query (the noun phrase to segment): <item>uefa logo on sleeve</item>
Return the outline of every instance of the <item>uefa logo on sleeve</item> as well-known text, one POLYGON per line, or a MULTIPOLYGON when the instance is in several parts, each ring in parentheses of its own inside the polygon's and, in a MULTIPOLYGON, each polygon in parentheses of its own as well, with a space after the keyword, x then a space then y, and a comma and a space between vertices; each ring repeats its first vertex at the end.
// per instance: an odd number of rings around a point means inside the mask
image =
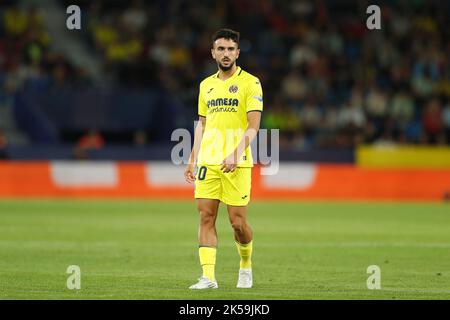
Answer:
POLYGON ((235 85, 231 85, 229 88, 229 92, 232 93, 236 93, 238 91, 238 87, 235 85))

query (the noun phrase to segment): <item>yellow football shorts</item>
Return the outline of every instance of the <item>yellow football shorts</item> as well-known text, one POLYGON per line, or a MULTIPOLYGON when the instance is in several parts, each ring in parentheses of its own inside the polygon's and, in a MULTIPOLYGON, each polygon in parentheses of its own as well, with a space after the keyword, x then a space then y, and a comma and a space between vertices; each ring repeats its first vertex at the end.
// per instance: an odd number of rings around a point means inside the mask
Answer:
POLYGON ((233 172, 224 173, 224 172, 220 170, 221 165, 204 165, 198 167, 196 175, 195 186, 195 198, 217 199, 228 205, 237 206, 244 206, 248 205, 250 199, 251 181, 251 167, 239 167, 233 172))

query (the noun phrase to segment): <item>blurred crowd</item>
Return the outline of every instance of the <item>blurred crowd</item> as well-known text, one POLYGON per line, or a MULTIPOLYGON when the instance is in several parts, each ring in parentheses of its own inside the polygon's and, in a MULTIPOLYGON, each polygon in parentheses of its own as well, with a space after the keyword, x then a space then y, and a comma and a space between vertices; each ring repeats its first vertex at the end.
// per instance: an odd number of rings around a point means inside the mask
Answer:
POLYGON ((41 90, 47 90, 52 88, 89 80, 88 76, 83 68, 77 68, 62 54, 51 50, 51 39, 47 30, 41 10, 37 6, 22 7, 18 5, 16 1, 3 1, 0 5, 1 14, 0 35, 0 94, 3 99, 13 94, 24 87, 32 87, 41 90))
MULTIPOLYGON (((368 30, 366 26, 368 1, 336 1, 328 0, 300 1, 252 0, 208 1, 166 0, 144 1, 140 0, 120 1, 85 0, 78 1, 83 13, 82 39, 103 62, 104 71, 113 82, 124 86, 160 88, 169 92, 181 100, 192 115, 187 124, 195 117, 199 82, 218 69, 210 55, 212 33, 223 26, 241 31, 241 55, 237 63, 245 70, 259 77, 263 84, 265 108, 262 127, 280 129, 281 146, 304 150, 312 147, 353 146, 362 143, 393 144, 450 144, 450 33, 449 29, 450 4, 444 1, 406 0, 390 1, 381 5, 382 19, 382 30, 368 30)), ((26 11, 11 7, 4 11, 0 47, 2 84, 6 91, 13 91, 27 79, 37 77, 46 81, 31 82, 35 86, 54 86, 61 82, 90 83, 85 70, 73 67, 64 57, 49 50, 51 40, 43 27, 42 18, 34 7, 26 11)))

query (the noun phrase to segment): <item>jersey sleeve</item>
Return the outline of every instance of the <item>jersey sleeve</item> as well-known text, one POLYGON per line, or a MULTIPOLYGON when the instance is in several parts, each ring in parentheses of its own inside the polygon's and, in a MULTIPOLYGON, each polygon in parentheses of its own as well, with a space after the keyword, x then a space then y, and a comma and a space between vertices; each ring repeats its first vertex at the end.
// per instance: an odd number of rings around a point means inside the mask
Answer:
POLYGON ((253 111, 262 111, 263 109, 263 94, 262 87, 260 82, 257 78, 252 80, 251 81, 248 87, 246 103, 246 112, 253 111))
POLYGON ((198 104, 198 115, 201 116, 206 117, 207 111, 207 107, 205 102, 203 98, 202 87, 201 85, 199 89, 198 104))

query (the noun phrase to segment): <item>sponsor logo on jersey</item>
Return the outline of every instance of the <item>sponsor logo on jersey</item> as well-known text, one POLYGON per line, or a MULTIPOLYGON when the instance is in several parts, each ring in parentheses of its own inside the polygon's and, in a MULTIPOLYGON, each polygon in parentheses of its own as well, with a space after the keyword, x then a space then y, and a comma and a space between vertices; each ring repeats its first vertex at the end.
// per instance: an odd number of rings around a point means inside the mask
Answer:
POLYGON ((215 99, 212 99, 207 101, 207 107, 226 106, 235 106, 237 107, 239 102, 238 99, 228 98, 219 98, 215 99))

